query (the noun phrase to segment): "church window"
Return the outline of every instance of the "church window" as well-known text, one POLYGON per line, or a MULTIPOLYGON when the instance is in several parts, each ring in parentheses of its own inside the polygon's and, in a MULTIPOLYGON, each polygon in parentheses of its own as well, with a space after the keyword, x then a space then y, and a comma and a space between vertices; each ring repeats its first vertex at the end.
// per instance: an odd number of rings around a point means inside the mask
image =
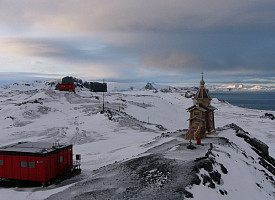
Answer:
POLYGON ((197 127, 200 125, 199 122, 195 122, 194 124, 196 128, 197 127))
POLYGON ((199 116, 200 113, 197 111, 195 111, 194 114, 194 116, 199 116))

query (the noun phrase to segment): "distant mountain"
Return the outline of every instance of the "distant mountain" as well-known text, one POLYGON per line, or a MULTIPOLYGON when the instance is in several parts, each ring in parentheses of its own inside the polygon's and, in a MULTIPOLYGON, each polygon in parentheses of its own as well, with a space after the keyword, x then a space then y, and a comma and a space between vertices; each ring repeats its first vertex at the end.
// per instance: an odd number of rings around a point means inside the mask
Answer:
POLYGON ((217 86, 208 86, 209 90, 214 91, 275 91, 275 87, 270 86, 256 85, 247 85, 239 83, 235 83, 237 84, 225 84, 217 86))

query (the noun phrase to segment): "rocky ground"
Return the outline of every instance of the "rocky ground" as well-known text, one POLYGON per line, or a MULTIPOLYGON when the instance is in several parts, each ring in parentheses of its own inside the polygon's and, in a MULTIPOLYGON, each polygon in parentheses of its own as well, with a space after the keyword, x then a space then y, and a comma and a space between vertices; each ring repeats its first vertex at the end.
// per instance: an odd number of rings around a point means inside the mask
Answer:
MULTIPOLYGON (((235 124, 230 124, 224 127, 218 129, 218 134, 229 129, 232 135, 227 138, 216 136, 212 136, 203 140, 203 145, 198 145, 194 144, 195 148, 194 150, 187 149, 188 143, 184 138, 184 132, 179 131, 171 133, 165 133, 161 136, 174 138, 167 142, 149 149, 149 150, 135 158, 105 166, 92 172, 89 178, 85 181, 81 181, 61 192, 53 195, 48 198, 49 200, 54 199, 132 199, 177 199, 194 198, 192 191, 192 186, 195 185, 212 189, 212 193, 217 193, 221 198, 227 195, 230 200, 231 191, 225 187, 224 177, 234 175, 235 171, 229 171, 226 164, 217 159, 220 153, 219 148, 221 146, 233 150, 239 154, 238 161, 243 161, 249 166, 254 168, 262 173, 266 179, 265 183, 275 189, 274 180, 274 172, 275 166, 274 159, 268 155, 268 146, 255 138, 251 138, 248 133, 243 130, 235 124), (243 150, 242 151, 240 146, 229 139, 236 136, 241 140, 244 139, 248 148, 252 149, 260 157, 256 158, 251 156, 256 156, 243 150), (254 160, 260 165, 255 165, 254 160), (245 162, 243 157, 247 159, 245 162)), ((275 193, 269 190, 270 199, 275 198, 275 193)), ((255 182, 255 186, 262 188, 261 184, 255 182)), ((230 158, 230 154, 226 152, 222 152, 225 155, 230 158)))

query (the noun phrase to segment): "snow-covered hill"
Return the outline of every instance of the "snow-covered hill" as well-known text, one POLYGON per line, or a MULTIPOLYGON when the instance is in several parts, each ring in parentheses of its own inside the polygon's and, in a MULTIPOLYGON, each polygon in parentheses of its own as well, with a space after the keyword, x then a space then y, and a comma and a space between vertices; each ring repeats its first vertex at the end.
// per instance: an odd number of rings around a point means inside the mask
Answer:
POLYGON ((237 92, 251 91, 250 92, 260 91, 264 92, 265 91, 273 91, 275 90, 274 86, 267 85, 263 84, 262 85, 250 84, 246 84, 236 83, 234 84, 225 84, 213 85, 209 86, 209 90, 213 91, 222 92, 220 91, 227 92, 225 91, 237 92))
POLYGON ((120 92, 105 92, 105 111, 102 115, 102 93, 92 93, 86 89, 77 88, 76 93, 55 90, 55 81, 47 82, 20 83, 0 88, 0 124, 1 130, 0 145, 23 141, 41 141, 74 143, 74 153, 82 153, 82 175, 59 185, 53 185, 46 188, 0 188, 1 194, 0 198, 7 199, 97 199, 176 199, 191 196, 197 199, 274 199, 274 174, 263 164, 263 160, 272 167, 273 162, 251 149, 254 148, 241 137, 237 137, 235 127, 227 125, 233 123, 249 133, 249 137, 258 139, 265 143, 269 146, 269 156, 275 157, 275 138, 274 121, 264 117, 265 111, 240 108, 215 99, 211 103, 218 109, 215 113, 215 119, 216 127, 220 127, 216 134, 202 141, 205 146, 199 146, 194 150, 186 149, 187 142, 184 138, 184 129, 188 128, 189 113, 185 109, 192 105, 192 98, 185 98, 186 89, 155 90, 132 90, 120 92), (215 180, 215 175, 221 175, 219 180, 215 180), (214 145, 210 150, 210 143, 214 145), (205 168, 203 163, 208 163, 205 168))

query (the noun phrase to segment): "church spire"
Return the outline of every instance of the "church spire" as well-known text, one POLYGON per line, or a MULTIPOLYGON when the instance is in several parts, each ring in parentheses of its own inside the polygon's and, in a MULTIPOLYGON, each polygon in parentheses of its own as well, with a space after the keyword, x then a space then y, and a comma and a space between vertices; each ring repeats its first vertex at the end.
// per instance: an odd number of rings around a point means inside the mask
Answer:
POLYGON ((205 87, 204 84, 205 86, 205 82, 203 78, 203 71, 202 74, 202 78, 200 82, 200 87, 195 96, 194 99, 198 100, 201 99, 201 100, 203 99, 207 99, 211 100, 212 98, 209 96, 208 91, 205 87))
POLYGON ((203 71, 202 74, 202 78, 200 82, 200 85, 203 86, 205 85, 205 81, 203 79, 203 71))

